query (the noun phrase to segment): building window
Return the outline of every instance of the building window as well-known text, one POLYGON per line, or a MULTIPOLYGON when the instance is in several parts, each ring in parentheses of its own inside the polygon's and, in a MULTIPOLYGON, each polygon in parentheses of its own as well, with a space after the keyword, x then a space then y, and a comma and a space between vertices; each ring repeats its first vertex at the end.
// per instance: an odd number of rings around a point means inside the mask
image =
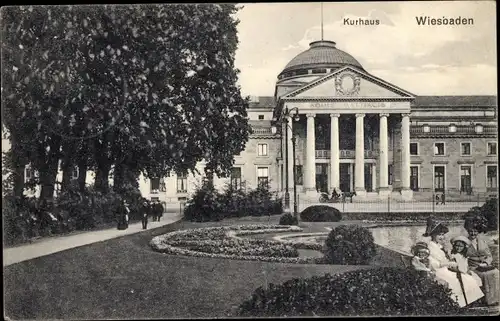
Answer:
POLYGON ((418 143, 410 143, 410 155, 418 155, 418 143))
POLYGON ((411 166, 410 169, 410 188, 414 191, 418 191, 419 187, 418 177, 419 175, 418 170, 419 170, 418 166, 411 166))
POLYGON ((177 193, 186 193, 187 191, 187 172, 181 172, 177 173, 177 193))
POLYGON ((435 166, 434 169, 434 187, 436 192, 444 192, 445 186, 445 166, 435 166))
POLYGON ((266 167, 258 167, 257 173, 258 185, 259 187, 263 187, 267 188, 269 179, 268 178, 268 168, 266 167))
POLYGON ((296 165, 295 168, 295 172, 296 184, 299 185, 303 185, 303 165, 296 165))
POLYGON ((25 182, 27 182, 34 178, 35 176, 33 168, 32 169, 31 165, 26 165, 25 168, 25 182))
POLYGON ((434 155, 440 156, 444 156, 445 154, 445 144, 443 143, 435 143, 434 146, 434 155))
POLYGON ((150 181, 150 192, 153 193, 158 193, 160 188, 160 178, 151 178, 150 181))
POLYGON ((487 190, 489 191, 493 191, 497 189, 497 165, 490 165, 492 166, 487 166, 487 190))
POLYGON ((461 166, 460 173, 460 191, 466 193, 470 195, 472 192, 472 186, 471 179, 472 167, 468 165, 466 166, 461 166))
POLYGON ((258 156, 268 156, 268 145, 266 144, 260 144, 259 142, 258 147, 258 156))
POLYGON ((392 185, 393 183, 393 164, 389 164, 391 165, 388 165, 388 185, 392 185))
POLYGON ((467 142, 463 143, 461 143, 461 155, 464 156, 470 156, 471 154, 471 143, 467 142))
POLYGON ((231 187, 234 189, 239 189, 242 187, 241 180, 241 168, 237 167, 233 167, 231 173, 231 187))
POLYGON ((76 166, 74 166, 72 170, 71 177, 72 180, 74 180, 78 179, 79 175, 79 168, 76 166))
POLYGON ((487 145, 488 155, 497 155, 497 143, 495 142, 488 142, 487 145))
POLYGON ((258 119, 260 120, 264 120, 264 115, 258 115, 258 119))

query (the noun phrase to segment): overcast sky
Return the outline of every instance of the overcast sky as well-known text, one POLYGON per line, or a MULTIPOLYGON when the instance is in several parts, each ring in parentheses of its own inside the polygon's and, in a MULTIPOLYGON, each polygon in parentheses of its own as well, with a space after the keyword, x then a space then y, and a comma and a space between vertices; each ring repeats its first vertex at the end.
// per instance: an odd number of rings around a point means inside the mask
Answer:
MULTIPOLYGON (((426 2, 368 2, 324 3, 324 39, 336 41, 338 48, 352 55, 369 73, 417 95, 497 95, 496 58, 496 10, 494 1, 456 1, 450 2, 430 1, 426 2), (418 26, 414 17, 420 15, 438 18, 444 16, 474 18, 474 25, 460 26, 418 26), (380 26, 351 26, 343 24, 343 18, 353 18, 380 19, 380 26)), ((320 18, 321 3, 246 3, 237 15, 239 21, 239 46, 236 56, 236 67, 241 70, 239 81, 244 95, 272 96, 278 74, 292 58, 309 47, 309 42, 321 39, 320 18)))

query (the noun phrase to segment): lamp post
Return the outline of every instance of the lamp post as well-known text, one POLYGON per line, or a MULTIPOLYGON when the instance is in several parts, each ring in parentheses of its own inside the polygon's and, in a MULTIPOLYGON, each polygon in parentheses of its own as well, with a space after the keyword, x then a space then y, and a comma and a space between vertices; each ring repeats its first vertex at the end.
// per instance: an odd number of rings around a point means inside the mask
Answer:
POLYGON ((285 158, 284 156, 285 164, 285 173, 286 171, 285 180, 285 207, 289 209, 290 207, 290 198, 288 186, 289 185, 288 168, 288 128, 292 129, 292 142, 293 164, 293 172, 294 194, 294 215, 298 220, 297 213, 297 201, 295 171, 295 145, 296 139, 293 133, 293 129, 288 123, 288 117, 294 115, 292 119, 298 121, 299 117, 299 111, 297 107, 290 109, 285 107, 278 119, 274 118, 273 123, 271 130, 273 134, 277 134, 277 129, 276 124, 282 125, 285 124, 285 158))

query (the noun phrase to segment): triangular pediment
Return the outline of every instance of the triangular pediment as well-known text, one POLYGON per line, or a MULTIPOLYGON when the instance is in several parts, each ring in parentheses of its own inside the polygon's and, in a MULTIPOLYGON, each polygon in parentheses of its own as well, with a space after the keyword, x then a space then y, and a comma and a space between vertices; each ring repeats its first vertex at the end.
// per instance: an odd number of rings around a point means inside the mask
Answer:
POLYGON ((413 99, 414 95, 383 80, 355 68, 349 67, 344 67, 309 83, 286 94, 282 98, 286 99, 325 98, 358 98, 379 99, 404 98, 413 99))

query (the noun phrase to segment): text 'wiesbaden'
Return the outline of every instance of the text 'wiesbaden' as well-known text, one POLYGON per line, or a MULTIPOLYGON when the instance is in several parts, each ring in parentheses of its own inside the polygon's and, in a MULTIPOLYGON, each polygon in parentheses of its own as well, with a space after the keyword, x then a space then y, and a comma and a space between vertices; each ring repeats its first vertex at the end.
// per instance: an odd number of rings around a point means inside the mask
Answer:
POLYGON ((415 18, 418 25, 426 26, 431 26, 438 25, 436 26, 445 25, 473 25, 474 23, 474 19, 472 18, 467 18, 459 16, 454 18, 450 17, 446 17, 444 16, 440 18, 436 18, 427 16, 417 16, 415 18))

